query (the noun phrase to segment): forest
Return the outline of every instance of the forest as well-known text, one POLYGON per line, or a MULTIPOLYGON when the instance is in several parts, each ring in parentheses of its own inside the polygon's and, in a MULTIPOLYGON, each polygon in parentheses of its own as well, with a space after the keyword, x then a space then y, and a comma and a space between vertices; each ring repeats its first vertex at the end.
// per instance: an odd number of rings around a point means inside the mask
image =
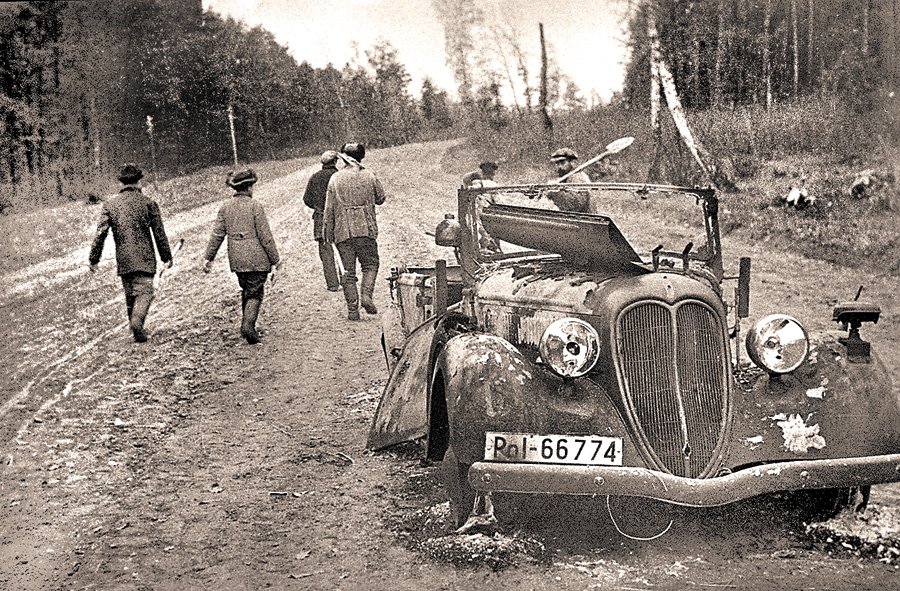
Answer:
MULTIPOLYGON (((442 89, 426 78, 421 88, 411 89, 411 77, 390 40, 381 40, 346 64, 316 68, 296 59, 267 32, 203 10, 201 0, 87 0, 80 2, 17 2, 0 4, 0 209, 38 205, 83 197, 96 177, 109 176, 125 161, 137 162, 156 177, 180 174, 211 164, 283 159, 314 153, 354 138, 375 146, 474 134, 532 135, 548 146, 574 128, 599 120, 628 120, 630 128, 645 126, 651 85, 649 16, 653 17, 662 56, 674 78, 683 107, 690 113, 717 113, 721 138, 729 133, 728 113, 751 107, 777 123, 798 107, 830 105, 844 125, 848 117, 873 122, 880 142, 896 139, 897 91, 900 74, 897 40, 900 0, 609 0, 628 19, 623 24, 630 52, 623 88, 608 104, 584 95, 566 74, 553 52, 553 33, 523 31, 486 18, 480 0, 432 0, 432 6, 444 26, 446 59, 458 88, 442 89)), ((793 141, 795 150, 816 150, 817 142, 793 141)))
POLYGON ((0 183, 4 189, 0 201, 9 206, 37 200, 37 204, 82 197, 94 178, 112 174, 123 162, 134 161, 156 175, 180 174, 202 166, 232 161, 231 123, 234 127, 235 144, 240 162, 293 157, 359 137, 374 145, 393 145, 421 136, 437 137, 451 123, 449 95, 426 80, 415 101, 409 92, 410 77, 395 50, 386 40, 366 51, 357 62, 317 69, 297 61, 265 31, 202 10, 200 0, 87 0, 80 2, 26 2, 0 4, 0 183))

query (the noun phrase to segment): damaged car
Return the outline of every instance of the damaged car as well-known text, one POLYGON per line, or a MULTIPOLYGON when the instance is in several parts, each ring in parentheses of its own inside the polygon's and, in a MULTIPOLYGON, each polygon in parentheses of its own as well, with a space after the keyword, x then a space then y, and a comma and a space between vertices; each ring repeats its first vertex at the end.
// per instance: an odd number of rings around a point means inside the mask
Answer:
POLYGON ((368 447, 376 450, 415 440, 429 460, 439 461, 456 526, 472 518, 491 518, 497 498, 536 495, 631 496, 696 507, 720 506, 758 495, 786 491, 812 491, 826 513, 851 504, 863 507, 872 484, 900 481, 900 400, 876 351, 864 338, 864 325, 880 320, 877 304, 853 299, 829 311, 836 330, 813 335, 799 320, 776 310, 750 323, 750 258, 734 260, 735 274, 726 277, 720 238, 718 197, 714 189, 626 183, 506 186, 458 190, 458 214, 447 216, 436 228, 435 239, 455 260, 394 268, 390 278, 392 304, 383 317, 382 345, 390 375, 368 436, 368 447), (591 204, 590 213, 563 212, 553 206, 563 192, 591 204), (624 235, 630 227, 641 241, 630 242, 624 235))

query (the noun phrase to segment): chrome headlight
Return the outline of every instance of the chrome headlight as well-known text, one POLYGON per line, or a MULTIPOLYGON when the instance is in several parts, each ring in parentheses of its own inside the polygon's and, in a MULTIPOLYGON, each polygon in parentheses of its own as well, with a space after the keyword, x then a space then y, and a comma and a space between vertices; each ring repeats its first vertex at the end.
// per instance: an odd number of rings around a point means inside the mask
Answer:
POLYGON ((746 347, 748 354, 753 362, 760 367, 771 373, 782 374, 791 372, 798 368, 807 358, 809 351, 809 343, 807 333, 801 324, 793 317, 781 314, 774 314, 759 320, 748 333, 746 339, 746 347))
POLYGON ((595 329, 588 323, 576 318, 563 318, 552 323, 544 332, 541 338, 539 348, 541 360, 555 372, 563 377, 579 377, 590 371, 597 362, 599 355, 599 336, 595 329))

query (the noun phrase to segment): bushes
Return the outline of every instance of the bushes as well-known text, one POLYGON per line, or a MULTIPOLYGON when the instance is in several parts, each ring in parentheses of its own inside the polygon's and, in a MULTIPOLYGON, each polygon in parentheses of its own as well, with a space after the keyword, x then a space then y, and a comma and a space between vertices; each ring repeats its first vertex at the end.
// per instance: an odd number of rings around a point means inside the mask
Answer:
MULTIPOLYGON (((884 92, 878 109, 861 114, 845 106, 833 95, 809 97, 797 102, 778 104, 770 112, 758 106, 695 112, 688 115, 692 130, 712 155, 729 166, 741 190, 737 194, 722 194, 723 227, 809 256, 847 265, 875 266, 884 271, 900 275, 900 239, 896 236, 900 221, 898 183, 885 182, 869 199, 854 199, 847 193, 856 173, 865 168, 887 171, 885 178, 900 178, 900 149, 889 144, 899 139, 893 116, 900 117, 900 100, 884 92), (805 174, 808 191, 817 201, 805 209, 785 208, 780 200, 805 174)), ((536 183, 554 175, 546 159, 552 149, 568 144, 586 159, 598 153, 608 142, 625 135, 637 137, 634 145, 620 155, 606 180, 645 182, 657 151, 646 111, 609 106, 585 112, 556 113, 553 134, 545 134, 536 116, 511 121, 501 132, 478 128, 472 139, 478 154, 499 154, 506 162, 497 176, 502 183, 536 183)), ((688 182, 671 175, 696 169, 671 129, 665 127, 663 156, 671 161, 666 182, 688 182)))

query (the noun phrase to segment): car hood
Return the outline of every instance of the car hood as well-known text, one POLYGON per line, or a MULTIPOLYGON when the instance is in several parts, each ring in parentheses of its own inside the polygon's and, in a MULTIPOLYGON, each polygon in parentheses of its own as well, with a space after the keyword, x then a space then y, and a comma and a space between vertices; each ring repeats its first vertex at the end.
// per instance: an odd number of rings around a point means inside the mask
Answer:
POLYGON ((593 315, 613 313, 632 301, 654 299, 671 303, 687 298, 700 299, 716 309, 722 310, 721 300, 706 277, 672 271, 653 272, 635 265, 628 269, 603 270, 573 269, 570 263, 557 259, 546 259, 511 263, 485 272, 476 288, 477 305, 502 305, 523 309, 534 309, 563 312, 578 315, 593 315))

